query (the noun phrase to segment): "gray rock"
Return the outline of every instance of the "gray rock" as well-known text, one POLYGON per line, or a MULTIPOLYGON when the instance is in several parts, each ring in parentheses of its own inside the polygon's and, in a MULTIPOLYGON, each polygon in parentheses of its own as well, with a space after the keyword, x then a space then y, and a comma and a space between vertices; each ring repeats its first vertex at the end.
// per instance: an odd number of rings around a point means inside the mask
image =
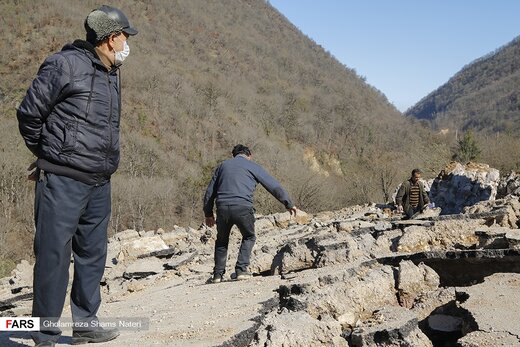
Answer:
POLYGON ((444 249, 463 246, 469 248, 479 244, 478 238, 475 234, 475 230, 479 228, 484 224, 484 220, 476 219, 459 219, 455 220, 448 220, 436 221, 434 225, 430 227, 413 226, 405 228, 402 236, 397 243, 397 252, 419 252, 444 249))
POLYGON ((144 259, 140 259, 134 262, 128 266, 122 276, 126 279, 138 279, 162 273, 164 270, 163 262, 159 259, 155 258, 148 258, 144 259))
POLYGON ((433 346, 431 342, 426 335, 419 330, 417 317, 410 311, 404 308, 397 306, 387 306, 375 311, 370 319, 366 320, 361 326, 354 329, 351 335, 351 346, 356 347, 398 346, 430 347, 433 346))
POLYGON ((139 259, 144 258, 150 257, 165 258, 170 258, 175 255, 179 253, 179 250, 175 247, 170 247, 168 248, 159 250, 144 254, 138 256, 139 259))
POLYGON ((291 216, 290 212, 279 213, 273 214, 276 226, 280 228, 286 228, 290 225, 295 224, 306 224, 310 222, 312 216, 298 209, 296 216, 291 216))
POLYGON ((455 290, 452 286, 447 288, 438 288, 435 290, 426 292, 416 298, 412 311, 417 315, 419 321, 421 321, 429 316, 439 307, 444 306, 451 302, 455 302, 456 298, 455 290))
POLYGON ((258 347, 273 346, 295 347, 312 346, 329 346, 348 347, 347 341, 341 335, 341 326, 337 321, 328 317, 324 317, 320 320, 316 319, 305 312, 293 312, 283 311, 280 314, 273 312, 267 315, 264 319, 253 340, 249 345, 258 347))
POLYGON ((296 305, 304 309, 312 316, 317 318, 323 315, 329 315, 335 318, 352 316, 360 317, 366 312, 370 312, 389 305, 398 306, 394 285, 395 281, 391 267, 373 264, 362 268, 344 270, 335 272, 328 276, 320 277, 317 282, 312 281, 305 285, 289 289, 290 295, 280 299, 282 305, 300 303, 296 305))
POLYGON ((435 290, 439 287, 440 279, 437 273, 432 269, 421 262, 418 267, 412 261, 402 261, 399 265, 398 284, 397 282, 398 289, 399 301, 402 306, 408 308, 412 307, 416 298, 426 292, 435 290))
POLYGON ((156 236, 146 237, 135 239, 127 240, 122 243, 121 249, 125 259, 132 258, 136 258, 142 255, 161 250, 168 249, 168 247, 161 237, 157 235, 156 236))
POLYGON ((13 276, 9 280, 10 288, 9 288, 12 293, 19 293, 25 288, 29 288, 32 286, 33 278, 33 265, 29 264, 29 262, 23 259, 16 267, 12 272, 13 276))
POLYGON ((197 256, 199 252, 193 252, 191 253, 185 253, 178 256, 173 257, 168 263, 164 264, 164 268, 168 270, 173 270, 177 269, 182 266, 188 264, 194 260, 197 256))
POLYGON ((445 333, 454 332, 460 331, 463 325, 463 321, 462 318, 452 316, 443 314, 433 314, 427 318, 428 325, 431 330, 445 333))

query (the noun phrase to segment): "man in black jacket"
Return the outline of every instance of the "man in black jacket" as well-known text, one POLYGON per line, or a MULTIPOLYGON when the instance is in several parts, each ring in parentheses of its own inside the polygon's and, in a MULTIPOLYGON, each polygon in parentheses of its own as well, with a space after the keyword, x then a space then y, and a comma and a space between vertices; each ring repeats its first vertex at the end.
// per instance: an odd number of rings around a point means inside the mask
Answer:
MULTIPOLYGON (((32 316, 45 318, 52 322, 57 321, 62 313, 67 287, 71 251, 74 256, 74 277, 71 292, 70 303, 74 324, 73 343, 104 342, 119 336, 118 330, 104 330, 98 328, 97 312, 101 302, 100 283, 104 270, 107 252, 107 228, 111 212, 110 177, 116 171, 119 162, 120 92, 118 69, 129 53, 128 37, 137 34, 137 30, 132 27, 124 13, 115 7, 103 6, 89 13, 85 21, 86 41, 77 40, 72 44, 65 45, 61 51, 47 58, 41 66, 17 112, 20 132, 27 146, 37 158, 36 169, 29 177, 36 180, 35 207, 36 234, 34 243, 35 259, 33 288, 34 292, 32 316)), ((32 336, 38 346, 54 346, 62 331, 56 328, 44 328, 32 336)))
POLYGON ((229 239, 231 228, 236 224, 242 235, 242 240, 236 265, 234 278, 238 280, 246 279, 252 276, 248 271, 251 252, 256 240, 254 226, 255 220, 253 206, 253 194, 258 182, 270 193, 285 206, 290 213, 296 215, 297 210, 287 194, 278 181, 271 176, 259 165, 251 161, 251 152, 248 147, 239 144, 234 147, 232 151, 233 158, 225 161, 218 166, 208 186, 204 199, 205 224, 211 227, 216 224, 213 213, 214 201, 217 201, 217 239, 215 245, 215 265, 212 282, 217 283, 222 281, 225 272, 229 239))

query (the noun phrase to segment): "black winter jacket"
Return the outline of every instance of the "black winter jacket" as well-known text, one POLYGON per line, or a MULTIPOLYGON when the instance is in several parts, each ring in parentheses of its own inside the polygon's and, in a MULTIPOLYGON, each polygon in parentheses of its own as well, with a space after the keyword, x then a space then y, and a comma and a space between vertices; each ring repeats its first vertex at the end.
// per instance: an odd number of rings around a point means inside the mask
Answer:
POLYGON ((108 70, 100 60, 91 44, 85 41, 77 40, 72 44, 65 45, 61 51, 47 58, 41 66, 37 75, 17 111, 20 131, 28 148, 39 158, 37 166, 45 170, 71 177, 89 184, 101 184, 109 180, 118 167, 120 155, 119 142, 120 116, 120 92, 116 69, 108 70))

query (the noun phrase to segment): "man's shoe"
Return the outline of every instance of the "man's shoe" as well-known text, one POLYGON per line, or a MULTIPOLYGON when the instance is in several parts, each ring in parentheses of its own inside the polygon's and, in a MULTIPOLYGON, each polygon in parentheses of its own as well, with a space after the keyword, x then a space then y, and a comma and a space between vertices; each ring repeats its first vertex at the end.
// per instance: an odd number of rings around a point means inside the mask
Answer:
POLYGON ((246 271, 236 271, 232 276, 233 279, 236 280, 246 280, 252 278, 252 274, 250 272, 246 271))
POLYGON ((212 278, 210 280, 211 283, 219 283, 223 281, 223 275, 221 274, 214 274, 212 278))
POLYGON ((114 339, 121 334, 117 329, 104 330, 106 329, 100 329, 93 331, 77 331, 73 332, 72 341, 72 345, 91 343, 100 343, 109 341, 114 339))
POLYGON ((35 347, 53 347, 55 346, 55 342, 53 341, 43 341, 35 345, 35 347))

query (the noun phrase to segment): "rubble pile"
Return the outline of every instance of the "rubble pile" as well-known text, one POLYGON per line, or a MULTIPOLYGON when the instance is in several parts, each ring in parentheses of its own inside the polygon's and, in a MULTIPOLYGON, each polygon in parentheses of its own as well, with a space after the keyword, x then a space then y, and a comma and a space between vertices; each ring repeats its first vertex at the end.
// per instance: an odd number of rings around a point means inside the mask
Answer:
MULTIPOLYGON (((260 285, 272 285, 271 305, 264 305, 247 329, 218 331, 221 346, 446 346, 520 346, 520 325, 514 315, 518 310, 520 287, 520 232, 517 222, 520 217, 520 203, 517 196, 509 195, 501 199, 477 201, 471 205, 460 204, 446 207, 461 210, 456 214, 440 214, 430 210, 413 220, 405 220, 388 210, 392 206, 368 204, 310 215, 300 211, 296 219, 285 213, 256 217, 257 243, 253 252, 250 269, 256 278, 279 278, 277 282, 256 281, 260 285)), ((224 296, 229 289, 229 272, 222 284, 207 284, 213 265, 213 248, 217 230, 204 227, 198 229, 177 227, 172 230, 137 231, 128 230, 115 234, 109 241, 105 275, 102 281, 104 300, 108 304, 127 300, 137 293, 148 291, 159 283, 175 278, 175 287, 193 283, 224 296)), ((22 261, 9 277, 0 280, 0 316, 30 315, 32 266, 22 261)), ((475 176, 457 174, 461 177, 469 177, 493 197, 497 188, 494 171, 466 166, 475 176)), ((240 241, 240 234, 234 230, 230 243, 228 269, 232 269, 240 241)), ((188 345, 188 334, 177 341, 169 340, 165 345, 188 345)), ((451 194, 444 181, 437 184, 437 191, 451 194)), ((200 332, 210 334, 208 324, 206 320, 200 332)), ((461 179, 448 179, 460 187, 461 179)), ((141 313, 154 318, 154 311, 141 313)), ((463 170, 457 165, 450 173, 463 170)), ((191 312, 175 312, 188 317, 191 312)), ((234 282, 232 287, 241 286, 243 282, 234 282)))

